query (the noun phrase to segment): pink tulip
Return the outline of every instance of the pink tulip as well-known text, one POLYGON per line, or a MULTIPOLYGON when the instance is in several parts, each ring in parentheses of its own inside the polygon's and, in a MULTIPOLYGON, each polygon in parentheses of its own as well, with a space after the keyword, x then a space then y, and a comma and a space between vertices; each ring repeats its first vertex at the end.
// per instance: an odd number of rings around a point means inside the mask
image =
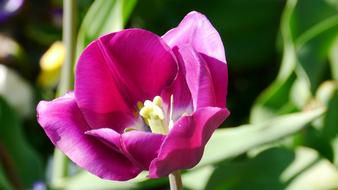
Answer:
POLYGON ((148 170, 150 179, 169 175, 173 171, 192 168, 200 161, 206 144, 214 131, 230 114, 226 107, 227 83, 227 67, 223 45, 220 36, 205 16, 197 12, 190 12, 178 26, 160 37, 153 33, 142 29, 129 29, 103 36, 94 41, 84 50, 77 63, 75 79, 75 91, 49 102, 41 101, 37 107, 38 121, 54 144, 79 166, 104 179, 117 180, 126 180, 136 177, 142 170, 148 170))

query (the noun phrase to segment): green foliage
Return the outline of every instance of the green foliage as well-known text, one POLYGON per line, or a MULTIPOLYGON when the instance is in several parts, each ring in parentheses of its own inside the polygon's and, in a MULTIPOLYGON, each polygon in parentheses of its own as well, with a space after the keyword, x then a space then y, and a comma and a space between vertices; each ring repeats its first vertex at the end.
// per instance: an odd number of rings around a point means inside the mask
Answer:
POLYGON ((230 190, 234 189, 239 190, 255 189, 264 190, 270 190, 273 186, 273 189, 278 190, 289 189, 287 190, 312 189, 334 189, 338 187, 338 173, 333 165, 328 161, 322 158, 313 150, 301 147, 294 151, 286 148, 277 147, 268 149, 253 157, 249 157, 248 159, 231 162, 226 162, 219 164, 210 177, 205 189, 216 190, 230 190), (317 172, 324 172, 331 175, 328 177, 320 176, 317 172))
POLYGON ((8 180, 4 172, 4 169, 1 165, 0 170, 0 189, 4 189, 13 190, 13 188, 9 181, 8 180))
POLYGON ((286 113, 294 111, 294 108, 303 109, 310 100, 316 90, 323 79, 328 79, 324 72, 327 68, 327 60, 330 55, 330 51, 338 35, 338 9, 336 5, 328 1, 316 0, 310 2, 303 0, 289 0, 284 11, 281 23, 281 36, 283 41, 284 49, 282 64, 277 78, 265 92, 261 94, 252 108, 250 119, 252 123, 263 121, 271 117, 276 116, 282 112, 286 113))
POLYGON ((108 1, 104 0, 95 0, 90 7, 83 20, 78 33, 76 52, 76 59, 86 46, 95 39, 102 35, 110 32, 117 31, 123 29, 137 1, 135 0, 112 0, 108 1))
MULTIPOLYGON (((0 99, 0 121, 1 125, 0 130, 0 143, 2 151, 3 160, 2 167, 6 173, 11 177, 11 183, 15 183, 27 188, 32 186, 33 183, 43 178, 43 175, 41 159, 38 154, 29 144, 26 138, 23 133, 23 129, 15 113, 6 103, 1 97, 0 99)), ((1 177, 2 172, 0 174, 0 179, 5 179, 5 177, 1 177)), ((5 183, 1 185, 7 185, 5 183)), ((10 180, 9 178, 6 179, 10 180)))
POLYGON ((277 118, 267 121, 261 123, 248 125, 240 126, 233 128, 219 129, 215 132, 213 136, 209 142, 206 148, 205 154, 202 160, 198 166, 210 164, 234 157, 242 154, 255 148, 265 144, 274 142, 282 138, 295 133, 300 130, 307 126, 307 124, 320 116, 325 112, 323 108, 320 107, 310 111, 295 113, 277 117, 277 118))

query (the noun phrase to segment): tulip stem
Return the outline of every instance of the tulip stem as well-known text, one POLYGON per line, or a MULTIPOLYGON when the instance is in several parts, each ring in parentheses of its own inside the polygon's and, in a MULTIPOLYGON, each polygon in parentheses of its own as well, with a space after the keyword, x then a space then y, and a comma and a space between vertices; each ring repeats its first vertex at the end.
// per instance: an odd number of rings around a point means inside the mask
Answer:
POLYGON ((182 190, 183 188, 181 176, 180 171, 176 171, 170 174, 169 175, 170 190, 182 190))
POLYGON ((77 0, 64 0, 63 3, 63 41, 65 48, 65 61, 62 67, 60 82, 58 88, 58 96, 64 95, 64 94, 72 88, 73 76, 73 63, 75 59, 75 54, 76 32, 76 26, 77 4, 77 0))
MULTIPOLYGON (((59 85, 57 91, 57 96, 61 96, 63 95, 72 88, 73 76, 73 64, 75 56, 76 30, 77 0, 63 0, 63 41, 65 48, 65 61, 63 64, 60 79, 59 85)), ((62 152, 55 148, 53 159, 53 170, 51 180, 51 186, 55 188, 59 188, 63 185, 65 178, 68 174, 68 160, 66 156, 62 152)))

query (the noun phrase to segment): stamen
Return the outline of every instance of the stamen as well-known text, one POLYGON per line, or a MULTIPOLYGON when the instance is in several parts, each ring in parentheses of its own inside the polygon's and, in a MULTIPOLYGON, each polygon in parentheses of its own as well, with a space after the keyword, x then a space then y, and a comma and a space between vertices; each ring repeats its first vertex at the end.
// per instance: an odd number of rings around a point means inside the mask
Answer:
POLYGON ((157 97, 154 97, 153 101, 147 100, 144 102, 144 106, 140 109, 139 114, 143 117, 144 121, 150 128, 153 133, 166 134, 168 133, 168 128, 165 124, 164 119, 164 113, 162 107, 162 100, 160 96, 155 96, 157 97))
POLYGON ((153 100, 153 103, 158 106, 161 107, 162 107, 162 100, 160 96, 155 96, 153 100))
POLYGON ((138 100, 137 105, 138 110, 141 110, 144 106, 142 102, 140 100, 139 102, 138 100))
POLYGON ((170 104, 169 119, 169 126, 168 124, 169 131, 173 126, 174 125, 173 118, 173 110, 174 102, 173 95, 171 95, 170 98, 170 104))
POLYGON ((128 127, 124 129, 124 133, 129 132, 134 130, 138 130, 137 129, 132 127, 128 127))

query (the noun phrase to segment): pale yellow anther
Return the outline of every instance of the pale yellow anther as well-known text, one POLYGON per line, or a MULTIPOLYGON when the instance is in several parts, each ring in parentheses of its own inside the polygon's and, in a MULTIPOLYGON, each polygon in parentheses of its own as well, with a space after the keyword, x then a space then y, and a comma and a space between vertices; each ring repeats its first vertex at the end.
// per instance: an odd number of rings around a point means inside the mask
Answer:
POLYGON ((146 100, 144 103, 144 105, 145 107, 150 106, 152 106, 153 102, 149 100, 146 100))
POLYGON ((162 100, 160 96, 155 96, 153 100, 153 103, 158 106, 161 107, 162 107, 162 100))
POLYGON ((124 133, 129 132, 134 130, 138 130, 137 129, 130 127, 128 127, 124 129, 124 133))
POLYGON ((162 107, 162 100, 160 96, 155 96, 157 97, 154 97, 153 101, 147 100, 144 102, 144 106, 140 109, 139 114, 143 117, 144 121, 150 128, 153 133, 166 134, 168 133, 168 128, 165 124, 164 117, 164 113, 162 107))
POLYGON ((153 116, 156 117, 157 117, 162 120, 164 119, 164 114, 162 110, 162 108, 158 107, 160 106, 154 105, 153 108, 152 112, 153 110, 153 116))
POLYGON ((145 107, 141 108, 139 113, 142 117, 146 118, 150 117, 150 115, 152 111, 152 107, 150 106, 143 106, 145 107))
POLYGON ((137 105, 138 110, 141 110, 144 106, 142 102, 140 100, 139 102, 138 100, 137 105))

